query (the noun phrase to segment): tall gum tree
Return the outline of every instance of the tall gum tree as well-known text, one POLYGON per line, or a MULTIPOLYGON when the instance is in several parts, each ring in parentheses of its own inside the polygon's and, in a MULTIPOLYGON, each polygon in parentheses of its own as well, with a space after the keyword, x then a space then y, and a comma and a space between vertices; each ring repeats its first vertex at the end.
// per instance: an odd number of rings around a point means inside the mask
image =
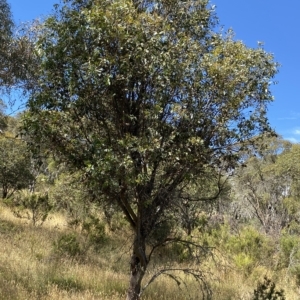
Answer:
POLYGON ((13 33, 13 28, 14 24, 13 24, 11 12, 10 7, 7 2, 6 0, 0 0, 0 17, 1 21, 0 26, 0 84, 2 80, 2 74, 3 76, 5 67, 5 62, 7 58, 8 52, 8 46, 13 33))
MULTIPOLYGON (((262 231, 274 238, 278 238, 283 229, 288 226, 293 217, 288 211, 285 203, 289 201, 292 182, 290 176, 286 176, 286 173, 281 171, 282 161, 291 167, 291 161, 287 158, 286 154, 290 152, 294 145, 278 136, 272 136, 264 135, 255 137, 255 142, 256 148, 252 149, 248 146, 248 152, 244 158, 243 165, 236 169, 232 182, 232 190, 235 195, 236 203, 236 207, 241 215, 241 220, 250 219, 256 219, 262 231)), ((293 166, 297 165, 293 160, 293 166)), ((296 157, 295 152, 292 156, 296 157)))
MULTIPOLYGON (((233 40, 231 34, 223 36, 213 32, 218 20, 206 0, 169 1, 91 0, 66 0, 45 23, 35 48, 40 64, 36 70, 39 80, 32 91, 24 121, 24 130, 31 138, 34 146, 45 145, 62 161, 77 169, 84 170, 86 182, 106 201, 116 205, 124 214, 134 234, 130 266, 131 273, 127 299, 139 299, 142 292, 141 284, 155 246, 149 252, 146 247, 162 220, 171 214, 175 208, 173 199, 185 191, 185 201, 189 201, 187 185, 201 180, 209 170, 220 174, 235 167, 241 149, 247 145, 249 139, 260 132, 270 130, 265 114, 267 105, 272 99, 269 86, 278 69, 273 57, 261 48, 254 49, 246 47, 242 42, 233 40)), ((206 199, 213 199, 218 194, 223 184, 217 184, 216 190, 206 199)))
POLYGON ((16 28, 13 22, 10 6, 6 0, 0 0, 0 81, 0 95, 2 93, 6 95, 7 104, 12 104, 18 91, 19 101, 23 91, 24 95, 28 90, 33 88, 36 84, 35 71, 39 62, 38 56, 34 55, 34 49, 33 47, 38 27, 40 29, 38 20, 31 24, 27 24, 27 26, 16 28))

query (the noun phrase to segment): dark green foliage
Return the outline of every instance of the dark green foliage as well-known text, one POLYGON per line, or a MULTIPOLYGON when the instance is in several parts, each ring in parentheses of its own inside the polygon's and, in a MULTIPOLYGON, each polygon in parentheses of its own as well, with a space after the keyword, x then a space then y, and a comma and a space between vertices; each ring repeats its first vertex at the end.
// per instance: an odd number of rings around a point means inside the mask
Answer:
MULTIPOLYGON (((89 190, 93 191, 100 204, 111 204, 124 214, 133 231, 131 267, 132 283, 136 283, 135 287, 131 286, 128 299, 138 300, 141 282, 149 262, 147 243, 151 236, 160 241, 168 236, 168 230, 164 231, 160 224, 177 210, 174 201, 175 197, 179 202, 210 201, 218 198, 222 185, 221 176, 236 166, 240 159, 241 151, 253 136, 260 132, 271 131, 266 116, 266 106, 273 99, 269 87, 277 71, 277 66, 272 55, 265 52, 262 48, 254 49, 233 40, 230 34, 225 37, 214 32, 216 21, 215 14, 207 0, 193 1, 160 1, 86 1, 66 0, 63 7, 57 7, 56 13, 48 18, 35 46, 35 52, 40 63, 36 69, 37 82, 31 93, 27 111, 23 119, 23 129, 25 134, 30 136, 35 153, 41 147, 46 147, 71 169, 83 172, 83 180, 89 190), (207 173, 218 174, 217 179, 204 195, 190 192, 189 185, 203 181, 207 173)), ((196 224, 192 224, 187 229, 189 234, 196 224)))
POLYGON ((72 233, 68 233, 61 236, 54 244, 54 252, 60 256, 58 257, 62 257, 66 256, 72 258, 76 258, 80 257, 83 253, 83 249, 82 248, 79 240, 76 234, 72 233))
POLYGON ((82 222, 82 231, 85 236, 86 236, 87 240, 87 246, 91 246, 93 247, 95 251, 99 251, 103 245, 106 239, 105 232, 105 226, 103 222, 98 218, 92 215, 90 215, 87 219, 82 222))
POLYGON ((0 129, 2 134, 4 129, 5 130, 7 127, 7 117, 4 113, 4 111, 6 107, 3 101, 3 99, 2 101, 0 97, 0 129))
POLYGON ((168 219, 162 220, 161 222, 157 224, 155 230, 153 230, 148 239, 147 242, 152 245, 157 245, 164 242, 171 234, 172 230, 174 227, 174 219, 173 221, 171 217, 168 219))
POLYGON ((34 145, 44 144, 71 167, 85 172, 86 183, 101 195, 101 199, 111 202, 121 209, 131 225, 136 229, 137 207, 141 208, 143 230, 147 236, 167 210, 172 209, 171 200, 188 183, 202 177, 207 170, 232 168, 238 159, 239 146, 258 131, 269 130, 264 108, 272 98, 267 85, 278 69, 271 56, 262 49, 249 49, 241 43, 232 41, 230 37, 222 38, 211 30, 215 24, 214 12, 207 7, 207 1, 174 2, 174 6, 157 6, 149 0, 146 6, 151 7, 150 11, 137 9, 131 1, 97 2, 92 6, 87 2, 66 1, 67 5, 47 20, 45 34, 41 35, 36 47, 42 62, 38 70, 40 80, 29 101, 28 112, 24 117, 24 129, 34 141, 34 145), (244 64, 236 63, 244 60, 244 64))
POLYGON ((4 75, 7 69, 7 62, 9 54, 9 45, 12 34, 13 24, 11 12, 10 7, 7 2, 6 0, 0 0, 0 54, 0 89, 2 88, 3 80, 4 75))
POLYGON ((15 136, 9 133, 5 132, 4 134, 0 134, 0 188, 2 192, 2 198, 5 199, 10 197, 18 190, 29 187, 29 185, 33 182, 34 178, 31 172, 31 165, 30 154, 27 150, 25 142, 19 139, 15 138, 15 136))
POLYGON ((16 216, 20 218, 26 218, 32 221, 34 226, 38 225, 42 225, 47 218, 49 214, 53 207, 49 200, 48 194, 30 193, 23 190, 23 193, 19 193, 11 203, 13 211, 16 216))
POLYGON ((275 283, 265 276, 263 282, 259 282, 256 289, 254 291, 254 295, 252 299, 253 300, 285 300, 284 292, 281 288, 281 290, 276 290, 276 286, 275 283))

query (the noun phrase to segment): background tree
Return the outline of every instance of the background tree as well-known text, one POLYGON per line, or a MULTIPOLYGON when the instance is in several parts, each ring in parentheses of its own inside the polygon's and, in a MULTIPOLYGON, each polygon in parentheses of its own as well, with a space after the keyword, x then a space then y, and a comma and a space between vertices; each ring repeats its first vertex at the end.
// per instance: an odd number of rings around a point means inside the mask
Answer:
MULTIPOLYGON (((131 275, 127 299, 139 299, 142 292, 141 284, 151 257, 162 240, 156 246, 150 243, 151 238, 174 211, 173 199, 188 192, 187 186, 200 180, 209 168, 218 172, 227 172, 233 169, 240 156, 240 152, 252 136, 269 129, 265 114, 267 104, 272 98, 269 88, 270 79, 276 74, 278 68, 272 56, 261 49, 250 49, 240 42, 235 42, 230 35, 223 37, 213 32, 216 21, 214 13, 208 6, 208 1, 130 1, 126 0, 108 1, 69 1, 47 20, 36 45, 36 52, 41 63, 36 76, 40 80, 31 95, 24 121, 24 129, 33 140, 33 146, 44 145, 72 168, 84 171, 84 179, 89 188, 99 193, 99 199, 115 205, 123 212, 134 233, 132 252, 130 263, 131 275)), ((191 245, 196 243, 185 243, 171 230, 164 240, 191 245)), ((200 274, 184 270, 200 281, 200 274)))
POLYGON ((4 133, 3 132, 7 127, 7 116, 5 114, 4 109, 5 111, 5 106, 4 102, 0 99, 0 133, 4 133))
POLYGON ((285 192, 285 195, 294 197, 298 199, 300 195, 299 184, 299 179, 300 165, 299 161, 300 157, 300 148, 299 144, 293 144, 289 147, 288 147, 278 155, 276 174, 280 174, 286 183, 287 184, 285 192))
POLYGON ((280 137, 274 137, 262 136, 258 138, 257 144, 259 144, 255 150, 251 151, 243 166, 237 169, 233 181, 235 196, 240 207, 240 213, 243 218, 249 219, 254 218, 259 221, 261 227, 267 233, 279 236, 282 229, 290 225, 292 221, 298 219, 296 216, 299 209, 299 186, 298 181, 299 165, 296 158, 299 157, 299 146, 284 140, 280 137))
POLYGON ((35 81, 36 83, 35 70, 38 63, 36 54, 34 56, 34 42, 36 38, 37 28, 40 28, 37 20, 30 24, 23 25, 18 28, 16 28, 13 22, 10 7, 6 0, 0 0, 0 18, 1 22, 0 27, 0 92, 6 94, 8 100, 6 104, 14 105, 15 99, 16 92, 20 92, 17 97, 21 98, 23 92, 25 95, 29 88, 32 88, 35 81))
POLYGON ((292 146, 286 149, 279 155, 276 164, 275 175, 281 178, 281 183, 284 188, 282 193, 284 197, 284 205, 290 217, 289 220, 289 226, 293 222, 297 224, 297 231, 295 227, 290 226, 291 231, 296 230, 296 234, 300 228, 299 226, 300 222, 300 193, 299 184, 300 176, 299 178, 300 170, 300 166, 299 162, 300 154, 300 148, 299 144, 293 144, 292 146))
POLYGON ((6 0, 0 0, 0 17, 1 21, 0 28, 0 87, 2 86, 6 76, 5 76, 7 69, 7 64, 9 52, 9 45, 12 37, 13 24, 10 8, 6 0))
POLYGON ((27 146, 22 140, 15 138, 15 136, 10 134, 6 132, 0 136, 0 182, 2 194, 2 199, 9 198, 16 191, 24 188, 28 188, 34 179, 31 173, 31 164, 30 155, 27 150, 27 146))

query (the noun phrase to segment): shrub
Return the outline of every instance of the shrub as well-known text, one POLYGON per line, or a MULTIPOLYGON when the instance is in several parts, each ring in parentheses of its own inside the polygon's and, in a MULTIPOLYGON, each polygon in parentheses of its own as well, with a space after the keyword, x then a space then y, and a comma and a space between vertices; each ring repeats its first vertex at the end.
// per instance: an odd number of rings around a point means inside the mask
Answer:
POLYGON ((87 238, 87 243, 86 248, 88 248, 91 246, 93 247, 95 251, 99 251, 106 239, 105 232, 105 225, 101 222, 99 218, 92 215, 88 215, 90 216, 82 222, 82 232, 87 238))
POLYGON ((148 239, 148 242, 153 245, 160 244, 164 242, 168 238, 171 233, 172 228, 173 224, 173 220, 172 219, 166 220, 168 219, 164 219, 153 228, 151 234, 148 239))
POLYGON ((248 275, 256 265, 263 265, 270 266, 273 262, 270 258, 274 255, 274 245, 271 239, 262 234, 252 227, 248 226, 243 228, 239 234, 230 236, 225 246, 227 250, 232 254, 236 263, 238 267, 244 268, 244 270, 248 275))
POLYGON ((259 282, 256 289, 254 291, 254 295, 252 299, 253 300, 285 300, 284 290, 276 290, 276 286, 274 282, 273 282, 265 276, 263 282, 259 282))
POLYGON ((49 200, 48 193, 31 193, 27 191, 21 191, 10 204, 11 207, 15 216, 19 218, 25 218, 32 221, 34 226, 38 225, 42 225, 47 218, 49 214, 53 207, 49 200))
POLYGON ((59 256, 67 256, 73 258, 75 258, 82 255, 83 254, 83 250, 78 239, 76 235, 72 233, 68 233, 70 234, 65 234, 61 236, 58 240, 54 242, 54 249, 55 253, 59 254, 59 256))
POLYGON ((280 242, 280 267, 295 267, 296 264, 299 264, 300 260, 300 240, 298 236, 285 233, 281 235, 280 242))

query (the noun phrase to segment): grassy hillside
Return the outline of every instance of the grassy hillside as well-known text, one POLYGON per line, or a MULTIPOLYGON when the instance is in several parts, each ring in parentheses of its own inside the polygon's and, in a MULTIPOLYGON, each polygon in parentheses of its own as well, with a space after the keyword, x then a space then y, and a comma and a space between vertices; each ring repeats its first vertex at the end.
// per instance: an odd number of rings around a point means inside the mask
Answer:
MULTIPOLYGON (((0 206, 0 299, 108 299, 125 299, 126 291, 129 277, 128 270, 128 260, 131 242, 125 239, 124 230, 129 232, 125 225, 116 223, 113 232, 106 227, 101 240, 91 242, 90 238, 80 226, 69 226, 64 215, 54 214, 41 226, 35 227, 27 220, 16 218, 8 208, 0 206)), ((283 268, 273 271, 276 251, 263 244, 261 250, 267 251, 267 257, 256 252, 255 247, 240 244, 236 235, 232 234, 224 226, 202 235, 198 230, 193 234, 198 234, 204 244, 217 243, 217 249, 213 250, 213 256, 208 256, 202 260, 203 277, 213 291, 213 299, 252 299, 258 281, 266 275, 276 282, 276 288, 283 288, 287 299, 300 299, 299 291, 295 286, 295 277, 291 276, 289 268, 283 268)), ((178 285, 170 278, 161 276, 146 289, 143 299, 190 299, 202 299, 202 293, 198 286, 187 275, 183 275, 188 288, 178 285)), ((149 269, 145 283, 162 267, 168 268, 171 264, 176 267, 192 266, 195 262, 188 261, 188 254, 177 248, 167 247, 158 253, 149 269)), ((241 231, 241 237, 246 232, 241 231)), ((251 235, 246 238, 251 241, 251 235)))

